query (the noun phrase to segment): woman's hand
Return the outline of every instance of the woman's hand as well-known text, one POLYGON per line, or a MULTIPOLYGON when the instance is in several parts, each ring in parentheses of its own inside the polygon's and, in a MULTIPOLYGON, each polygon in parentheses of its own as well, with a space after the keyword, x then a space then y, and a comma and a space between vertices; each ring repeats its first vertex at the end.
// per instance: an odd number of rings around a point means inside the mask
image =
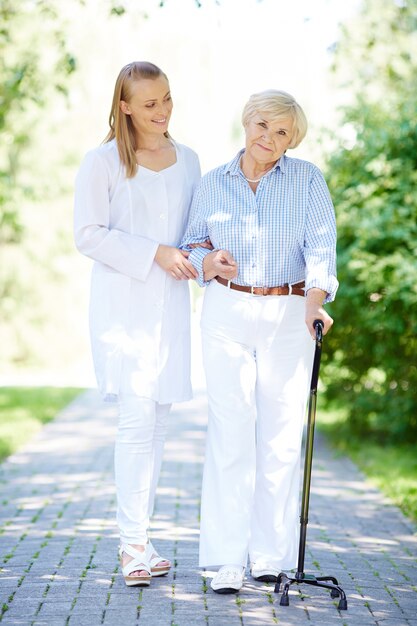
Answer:
POLYGON ((323 290, 316 288, 312 288, 308 290, 306 298, 306 312, 305 321, 311 336, 315 341, 316 337, 316 332, 313 326, 314 320, 322 320, 324 325, 323 334, 324 335, 329 331, 333 323, 333 319, 328 314, 323 307, 323 302, 327 294, 323 290))
POLYGON ((208 240, 199 243, 189 244, 186 245, 191 248, 195 248, 200 247, 208 249, 213 250, 213 246, 209 238, 208 240))
POLYGON ((157 264, 174 278, 178 280, 185 280, 197 278, 198 272, 188 260, 189 252, 178 249, 174 247, 160 244, 155 255, 155 260, 157 264))
POLYGON ((238 270, 237 264, 230 252, 223 250, 216 250, 206 255, 203 261, 204 279, 206 281, 210 280, 215 277, 219 276, 227 280, 230 280, 238 275, 238 270))

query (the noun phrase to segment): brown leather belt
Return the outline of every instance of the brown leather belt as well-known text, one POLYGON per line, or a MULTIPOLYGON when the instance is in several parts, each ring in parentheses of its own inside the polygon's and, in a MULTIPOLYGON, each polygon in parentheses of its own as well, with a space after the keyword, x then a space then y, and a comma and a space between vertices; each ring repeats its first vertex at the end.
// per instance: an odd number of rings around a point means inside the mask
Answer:
POLYGON ((276 296, 285 295, 293 295, 304 296, 305 294, 304 290, 305 282, 303 281, 292 285, 286 284, 282 286, 274 287, 255 287, 240 285, 230 282, 218 276, 217 275, 216 281, 230 289, 261 296, 272 295, 276 296))

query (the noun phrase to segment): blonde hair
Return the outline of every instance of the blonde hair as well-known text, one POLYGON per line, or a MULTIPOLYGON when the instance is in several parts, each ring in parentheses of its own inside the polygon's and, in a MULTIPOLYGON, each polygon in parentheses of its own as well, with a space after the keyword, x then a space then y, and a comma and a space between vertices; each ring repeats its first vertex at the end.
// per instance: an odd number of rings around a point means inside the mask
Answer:
POLYGON ((166 76, 159 67, 149 62, 133 62, 124 66, 121 70, 116 81, 111 109, 109 117, 109 123, 110 129, 103 143, 116 139, 120 159, 126 170, 126 176, 129 178, 135 176, 137 169, 136 152, 136 137, 132 121, 130 116, 123 113, 120 109, 120 101, 129 102, 132 96, 132 87, 134 83, 142 79, 156 79, 162 76, 168 80, 166 76))
POLYGON ((268 90, 251 95, 242 112, 242 123, 245 128, 249 121, 257 114, 267 114, 271 121, 275 121, 289 117, 293 120, 291 142, 288 148, 296 148, 301 142, 306 134, 308 125, 306 117, 302 108, 291 95, 284 91, 274 90, 268 90))

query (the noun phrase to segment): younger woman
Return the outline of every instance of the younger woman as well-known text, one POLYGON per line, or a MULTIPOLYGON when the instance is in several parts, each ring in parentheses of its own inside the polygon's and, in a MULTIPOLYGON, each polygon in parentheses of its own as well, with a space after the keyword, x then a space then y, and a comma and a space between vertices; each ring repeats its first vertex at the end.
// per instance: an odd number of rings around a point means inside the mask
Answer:
POLYGON ((115 475, 118 506, 117 519, 120 531, 120 557, 126 585, 148 586, 152 577, 166 574, 172 564, 159 555, 148 538, 149 519, 152 514, 171 402, 187 401, 191 396, 190 375, 189 291, 187 280, 197 275, 185 252, 177 248, 185 229, 193 191, 200 177, 199 159, 191 149, 172 140, 167 131, 173 106, 167 77, 159 68, 149 62, 133 62, 122 68, 116 82, 109 122, 110 130, 103 144, 86 155, 77 176, 75 195, 75 240, 78 250, 93 259, 90 308, 90 326, 93 357, 98 385, 105 399, 118 402, 119 422, 115 448, 115 475))

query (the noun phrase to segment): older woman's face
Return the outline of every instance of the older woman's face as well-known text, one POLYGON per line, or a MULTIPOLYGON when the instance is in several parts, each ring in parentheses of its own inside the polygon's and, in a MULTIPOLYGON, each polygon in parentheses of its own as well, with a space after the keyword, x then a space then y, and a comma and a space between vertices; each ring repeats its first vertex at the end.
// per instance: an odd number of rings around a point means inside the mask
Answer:
POLYGON ((264 114, 260 113, 254 115, 249 121, 245 127, 246 139, 246 152, 257 162, 262 164, 276 162, 282 155, 291 143, 293 122, 292 118, 283 118, 277 121, 272 121, 264 114))

